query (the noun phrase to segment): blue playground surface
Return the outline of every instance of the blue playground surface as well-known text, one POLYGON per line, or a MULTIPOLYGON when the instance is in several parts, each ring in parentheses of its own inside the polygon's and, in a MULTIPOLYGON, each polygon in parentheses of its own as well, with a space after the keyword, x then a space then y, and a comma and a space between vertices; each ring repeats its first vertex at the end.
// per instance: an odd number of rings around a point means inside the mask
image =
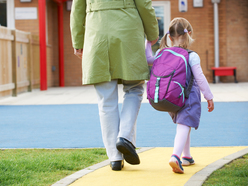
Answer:
MULTIPOLYGON (((97 104, 72 104, 70 105, 36 105, 14 106, 0 106, 0 148, 81 148, 104 147, 102 141, 97 104)), ((207 111, 207 103, 202 101, 202 114, 200 126, 197 130, 192 129, 191 136, 191 146, 195 147, 218 146, 248 146, 248 102, 215 102, 215 110, 209 114, 207 111)), ((176 130, 176 126, 172 121, 168 113, 156 111, 147 103, 142 103, 137 122, 137 128, 136 147, 173 147, 173 143, 176 130)))

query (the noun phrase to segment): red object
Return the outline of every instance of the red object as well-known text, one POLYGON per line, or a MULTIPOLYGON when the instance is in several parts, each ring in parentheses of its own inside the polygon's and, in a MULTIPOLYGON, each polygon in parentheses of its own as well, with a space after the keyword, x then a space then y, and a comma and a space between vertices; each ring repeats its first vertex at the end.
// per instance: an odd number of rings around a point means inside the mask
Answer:
POLYGON ((236 84, 238 81, 236 79, 236 67, 213 67, 211 68, 213 71, 213 83, 215 83, 215 76, 234 76, 234 80, 236 84))
POLYGON ((63 34, 64 36, 63 31, 63 3, 58 3, 58 25, 59 29, 58 27, 59 47, 59 83, 60 87, 64 87, 64 45, 63 34))
POLYGON ((47 58, 46 51, 46 0, 39 0, 38 4, 39 6, 39 31, 40 49, 40 90, 47 90, 47 61, 46 56, 47 58))
POLYGON ((52 0, 58 3, 62 3, 68 1, 66 0, 52 0))
MULTIPOLYGON (((40 90, 47 90, 47 65, 46 44, 46 0, 39 0, 38 4, 39 6, 39 29, 40 49, 40 90)), ((66 0, 54 0, 58 5, 58 17, 59 43, 59 85, 64 88, 64 50, 63 29, 63 2, 68 1, 66 0)))
POLYGON ((234 75, 234 69, 236 69, 236 67, 212 67, 211 69, 215 71, 215 76, 230 76, 234 75))
POLYGON ((68 0, 52 0, 55 1, 58 5, 58 32, 59 48, 59 85, 60 87, 64 87, 64 50, 63 29, 63 3, 68 0))

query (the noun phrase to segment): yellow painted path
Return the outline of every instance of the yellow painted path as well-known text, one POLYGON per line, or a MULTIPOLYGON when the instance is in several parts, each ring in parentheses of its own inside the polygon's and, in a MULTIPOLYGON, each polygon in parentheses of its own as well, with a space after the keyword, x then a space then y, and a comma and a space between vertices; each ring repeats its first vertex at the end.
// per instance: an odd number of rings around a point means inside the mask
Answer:
POLYGON ((158 186, 162 185, 165 186, 182 186, 197 172, 201 170, 210 164, 224 157, 237 152, 248 147, 242 147, 191 147, 191 153, 196 163, 196 164, 188 167, 184 167, 185 173, 183 174, 176 174, 172 172, 171 168, 168 163, 173 149, 172 147, 164 148, 154 148, 150 150, 143 152, 139 154, 141 162, 141 165, 131 165, 125 162, 124 168, 120 171, 112 171, 109 165, 98 169, 82 177, 70 185, 71 186, 115 186, 115 185, 122 186, 150 186, 154 185, 158 186))

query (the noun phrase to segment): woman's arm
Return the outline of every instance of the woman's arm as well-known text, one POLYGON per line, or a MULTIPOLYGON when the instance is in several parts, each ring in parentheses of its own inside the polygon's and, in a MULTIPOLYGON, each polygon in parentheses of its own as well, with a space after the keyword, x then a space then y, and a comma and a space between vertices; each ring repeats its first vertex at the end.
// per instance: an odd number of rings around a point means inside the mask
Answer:
POLYGON ((152 1, 150 0, 134 0, 135 3, 140 16, 143 23, 145 33, 149 41, 153 41, 157 39, 159 32, 158 28, 158 24, 155 13, 154 9, 152 6, 152 1))
POLYGON ((83 49, 84 41, 85 26, 86 10, 86 0, 73 0, 72 5, 72 7, 70 17, 70 27, 71 31, 72 43, 74 49, 83 49))

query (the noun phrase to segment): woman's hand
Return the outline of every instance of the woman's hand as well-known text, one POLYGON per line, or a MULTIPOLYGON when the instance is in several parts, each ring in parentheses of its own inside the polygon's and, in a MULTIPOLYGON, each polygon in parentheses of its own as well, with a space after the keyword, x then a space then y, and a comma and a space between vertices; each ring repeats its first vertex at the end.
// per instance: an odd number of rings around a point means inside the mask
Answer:
POLYGON ((151 41, 151 46, 152 46, 158 41, 159 37, 155 40, 151 41))
POLYGON ((78 58, 82 59, 83 49, 75 49, 74 47, 74 53, 78 58))
POLYGON ((214 104, 213 100, 207 100, 208 104, 208 112, 212 112, 214 109, 214 104))

